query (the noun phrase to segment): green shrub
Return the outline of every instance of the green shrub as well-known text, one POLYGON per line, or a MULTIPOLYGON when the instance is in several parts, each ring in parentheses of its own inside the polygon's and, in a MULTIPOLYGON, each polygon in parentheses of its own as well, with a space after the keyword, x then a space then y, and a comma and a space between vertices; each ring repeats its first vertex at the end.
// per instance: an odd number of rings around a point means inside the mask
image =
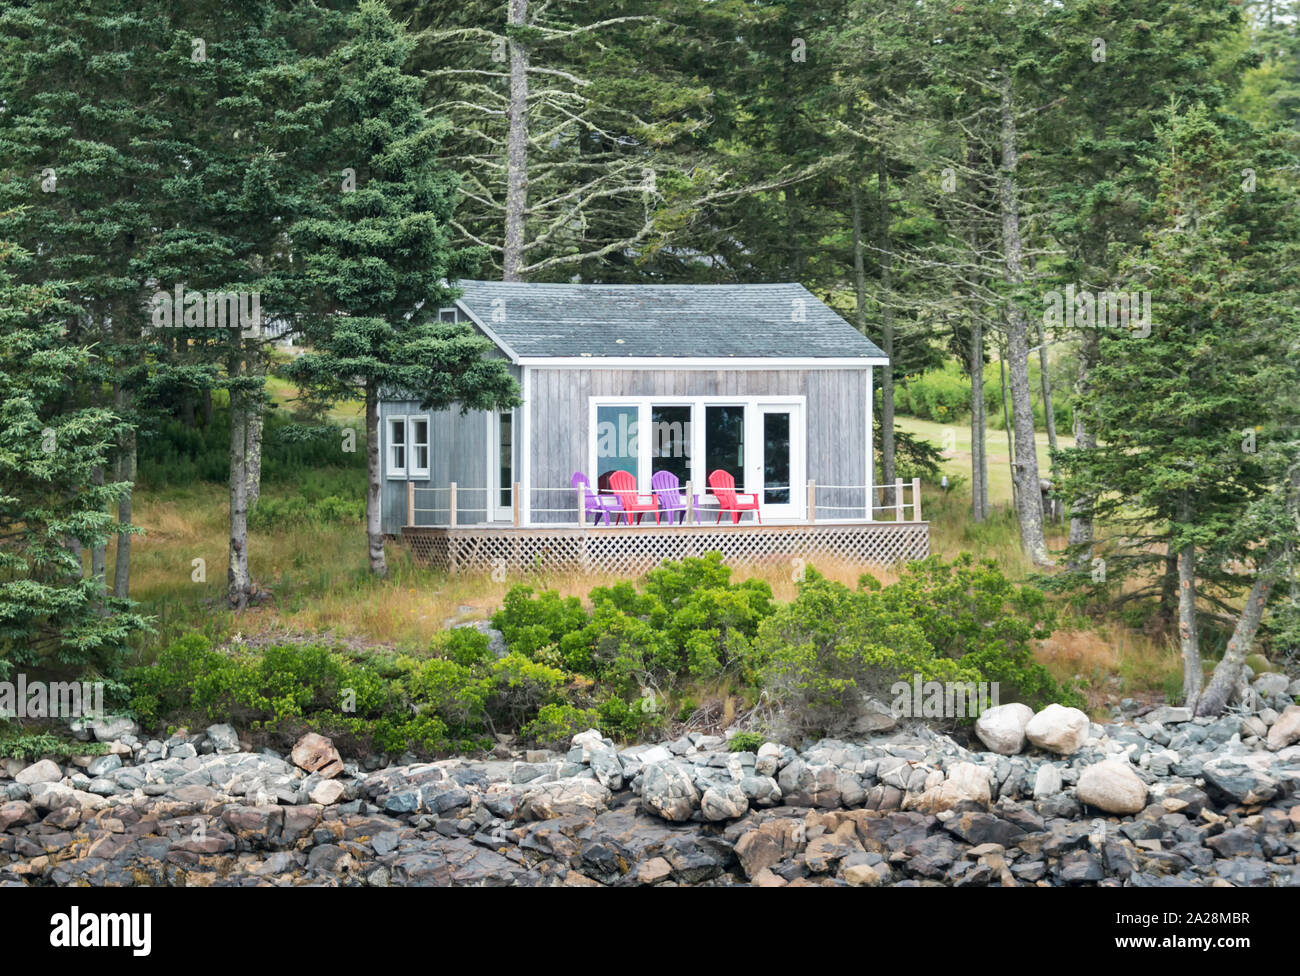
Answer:
POLYGON ((886 703, 893 701, 892 687, 897 681, 998 682, 1000 700, 1039 705, 1052 701, 1081 706, 1081 697, 1072 689, 1062 689, 1033 657, 1031 642, 1049 635, 1053 619, 1041 590, 1012 585, 991 562, 977 564, 968 555, 948 564, 937 556, 908 566, 896 584, 884 588, 870 576, 861 578, 857 591, 808 571, 796 599, 762 622, 749 661, 755 678, 801 732, 832 734, 847 733, 855 717, 855 700, 868 696, 886 703))
POLYGON ((756 752, 765 743, 765 738, 762 734, 755 732, 739 732, 732 736, 728 744, 728 752, 756 752))
POLYGON ((471 626, 461 626, 442 631, 431 640, 430 649, 433 654, 450 659, 457 663, 468 667, 493 660, 493 655, 490 649, 490 638, 484 633, 471 626))
POLYGON ((575 735, 599 725, 600 717, 596 709, 583 709, 567 703, 554 703, 541 706, 536 718, 522 727, 520 736, 544 748, 566 748, 575 735))
POLYGON ((105 743, 90 743, 66 738, 48 731, 35 732, 23 731, 21 726, 0 722, 0 758, 11 758, 26 762, 30 762, 46 756, 58 759, 66 759, 73 756, 95 756, 107 753, 109 746, 105 743))

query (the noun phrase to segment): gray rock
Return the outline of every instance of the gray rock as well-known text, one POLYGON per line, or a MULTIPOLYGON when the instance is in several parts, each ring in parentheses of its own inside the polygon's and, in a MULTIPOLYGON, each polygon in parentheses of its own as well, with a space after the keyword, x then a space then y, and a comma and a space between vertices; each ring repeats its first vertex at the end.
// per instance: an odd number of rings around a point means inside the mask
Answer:
POLYGON ((700 810, 706 820, 717 821, 739 818, 748 810, 748 798, 739 784, 732 783, 721 786, 713 786, 705 790, 700 799, 700 810))
POLYGON ((1146 786, 1127 762, 1116 760, 1106 760, 1086 767, 1080 775, 1076 791, 1079 801, 1110 813, 1123 814, 1139 813, 1146 805, 1148 791, 1146 786))
POLYGON ((121 768, 123 764, 120 756, 115 754, 107 754, 93 759, 86 768, 88 776, 95 777, 102 777, 108 773, 121 768))
POLYGON ((682 764, 674 761, 647 765, 643 772, 641 803, 647 810, 667 820, 678 822, 689 819, 698 806, 700 799, 689 769, 682 764))
POLYGON ((975 734, 989 751, 1003 755, 1015 755, 1023 749, 1025 738, 1025 727, 1034 715, 1033 710, 1023 703, 1010 703, 991 707, 981 713, 975 724, 975 734))
POLYGON ((1038 767, 1035 777, 1032 794, 1035 800, 1060 793, 1063 788, 1063 782, 1061 772, 1059 768, 1049 763, 1044 763, 1038 767))
POLYGON ((219 754, 231 754, 239 752, 240 748, 237 733, 230 724, 217 724, 207 727, 206 732, 208 740, 212 745, 214 751, 219 754))
POLYGON ((63 779, 63 773, 59 766, 50 760, 42 759, 22 769, 14 778, 16 782, 29 787, 44 783, 57 783, 63 779))
POLYGON ((96 720, 90 723, 90 729, 96 740, 100 742, 109 742, 127 735, 136 735, 139 731, 138 727, 134 721, 124 716, 115 716, 96 720))

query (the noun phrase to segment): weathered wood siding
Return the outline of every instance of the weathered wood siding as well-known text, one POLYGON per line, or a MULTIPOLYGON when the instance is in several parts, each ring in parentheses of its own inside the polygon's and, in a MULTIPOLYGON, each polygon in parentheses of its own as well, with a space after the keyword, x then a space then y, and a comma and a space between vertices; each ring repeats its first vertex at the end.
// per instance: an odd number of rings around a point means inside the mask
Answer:
MULTIPOLYGON (((407 518, 407 477, 389 477, 387 467, 387 418, 397 416, 428 416, 430 421, 430 463, 428 479, 413 479, 417 489, 446 489, 453 480, 458 484, 458 523, 475 524, 490 521, 486 511, 492 460, 489 431, 495 432, 487 412, 473 411, 462 415, 458 407, 440 411, 420 410, 419 399, 382 399, 380 403, 381 498, 382 528, 385 533, 399 534, 407 518)), ((445 491, 417 491, 415 504, 418 509, 448 509, 449 493, 445 491)), ((449 525, 449 512, 417 512, 416 525, 449 525)), ((521 446, 516 432, 514 467, 517 479, 521 462, 521 446)), ((517 433, 522 407, 515 410, 514 428, 517 433)), ((518 383, 521 370, 512 365, 509 369, 518 383)), ((494 349, 492 355, 504 358, 504 354, 494 349)))
MULTIPOLYGON (((576 498, 569 486, 574 471, 587 471, 589 398, 606 396, 802 396, 806 398, 807 477, 823 485, 864 486, 866 472, 868 366, 860 369, 690 370, 541 368, 530 369, 532 420, 530 453, 533 523, 576 521, 576 498), (561 512, 542 511, 563 508, 561 512)), ((818 489, 818 505, 844 509, 824 513, 833 517, 862 517, 865 491, 858 489, 818 489)))

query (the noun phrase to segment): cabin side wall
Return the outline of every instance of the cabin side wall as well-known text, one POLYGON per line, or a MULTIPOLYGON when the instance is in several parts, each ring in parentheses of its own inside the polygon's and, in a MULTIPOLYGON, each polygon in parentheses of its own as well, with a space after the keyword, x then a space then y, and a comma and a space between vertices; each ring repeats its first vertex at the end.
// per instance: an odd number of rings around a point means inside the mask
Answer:
MULTIPOLYGON (((473 410, 462 415, 458 406, 438 411, 421 409, 418 398, 385 398, 380 400, 381 516, 382 532, 397 535, 407 521, 407 481, 415 482, 415 508, 438 511, 416 511, 416 525, 449 525, 449 487, 451 482, 457 482, 457 521, 461 524, 475 524, 489 521, 489 490, 493 475, 490 437, 496 435, 491 413, 473 410), (388 419, 400 416, 426 416, 430 422, 430 461, 428 478, 394 477, 389 474, 387 445, 388 419), (432 488, 439 491, 419 491, 432 488)), ((514 472, 517 480, 523 453, 517 434, 514 439, 514 472)), ((511 364, 508 368, 518 383, 521 378, 521 369, 511 364)), ((489 355, 495 358, 506 358, 495 345, 489 355)), ((516 408, 514 429, 518 431, 521 408, 516 408)), ((464 322, 463 314, 456 312, 457 317, 464 322)))

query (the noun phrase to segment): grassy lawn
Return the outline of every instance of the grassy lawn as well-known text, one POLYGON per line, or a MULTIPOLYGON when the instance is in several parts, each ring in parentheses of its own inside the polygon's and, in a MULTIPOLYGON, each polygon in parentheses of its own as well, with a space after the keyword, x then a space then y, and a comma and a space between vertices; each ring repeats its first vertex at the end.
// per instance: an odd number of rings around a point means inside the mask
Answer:
MULTIPOLYGON (((964 479, 964 484, 968 489, 972 474, 971 433, 969 421, 945 425, 908 416, 900 416, 895 419, 898 428, 922 438, 944 451, 945 460, 942 470, 952 481, 954 474, 964 479)), ((1006 431, 989 428, 986 432, 986 444, 990 505, 1010 504, 1012 498, 1009 451, 1006 431)), ((1039 432, 1036 437, 1040 476, 1047 477, 1050 468, 1047 433, 1039 432)), ((1058 445, 1063 448, 1073 446, 1073 437, 1058 433, 1058 445)))

